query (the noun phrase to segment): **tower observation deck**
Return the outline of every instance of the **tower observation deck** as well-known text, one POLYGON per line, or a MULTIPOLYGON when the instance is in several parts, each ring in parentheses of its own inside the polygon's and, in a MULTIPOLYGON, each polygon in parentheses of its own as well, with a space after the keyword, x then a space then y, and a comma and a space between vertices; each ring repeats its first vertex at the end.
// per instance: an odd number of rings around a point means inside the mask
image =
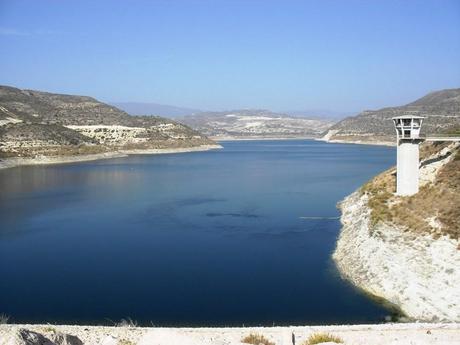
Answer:
POLYGON ((396 194, 402 196, 408 196, 416 194, 419 189, 419 145, 424 139, 420 134, 422 124, 424 117, 412 115, 406 115, 392 118, 395 128, 397 136, 397 187, 396 194))

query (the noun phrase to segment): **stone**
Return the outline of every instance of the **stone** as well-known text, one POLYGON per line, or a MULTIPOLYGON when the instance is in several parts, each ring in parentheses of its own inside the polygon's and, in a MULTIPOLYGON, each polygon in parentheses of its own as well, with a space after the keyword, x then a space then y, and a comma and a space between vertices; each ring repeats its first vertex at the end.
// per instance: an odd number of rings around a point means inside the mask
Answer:
POLYGON ((20 328, 11 336, 9 340, 8 345, 55 345, 51 340, 39 333, 22 328, 20 328))
POLYGON ((76 336, 59 332, 55 333, 51 336, 51 338, 52 342, 57 345, 83 345, 83 342, 76 336))
POLYGON ((114 337, 109 335, 104 338, 100 344, 101 345, 118 345, 119 343, 118 339, 114 337))

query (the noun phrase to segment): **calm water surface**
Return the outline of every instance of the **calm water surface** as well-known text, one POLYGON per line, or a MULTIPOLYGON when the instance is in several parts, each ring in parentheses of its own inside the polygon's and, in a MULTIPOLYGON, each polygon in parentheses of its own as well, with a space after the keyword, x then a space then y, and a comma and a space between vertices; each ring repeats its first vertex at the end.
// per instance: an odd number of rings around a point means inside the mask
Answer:
POLYGON ((142 156, 65 165, 22 167, 0 171, 0 312, 11 316, 13 322, 108 323, 128 317, 146 325, 262 325, 379 322, 389 313, 339 278, 331 257, 340 228, 339 214, 335 204, 374 175, 394 164, 395 149, 383 147, 300 141, 269 141, 225 142, 223 150, 182 154, 142 156), (304 219, 300 217, 327 217, 323 219, 304 219))

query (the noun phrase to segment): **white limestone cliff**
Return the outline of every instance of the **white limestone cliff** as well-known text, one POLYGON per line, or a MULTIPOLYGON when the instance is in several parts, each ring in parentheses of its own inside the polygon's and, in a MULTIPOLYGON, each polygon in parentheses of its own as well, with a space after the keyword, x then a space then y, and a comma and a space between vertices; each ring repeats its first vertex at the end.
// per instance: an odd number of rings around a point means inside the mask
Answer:
POLYGON ((333 257, 342 276, 367 293, 383 298, 400 309, 408 317, 414 320, 460 322, 460 252, 458 248, 459 242, 445 236, 435 239, 430 235, 415 235, 393 225, 380 223, 371 232, 370 219, 370 210, 367 204, 367 196, 355 191, 340 204, 343 213, 341 219, 343 226, 333 257))

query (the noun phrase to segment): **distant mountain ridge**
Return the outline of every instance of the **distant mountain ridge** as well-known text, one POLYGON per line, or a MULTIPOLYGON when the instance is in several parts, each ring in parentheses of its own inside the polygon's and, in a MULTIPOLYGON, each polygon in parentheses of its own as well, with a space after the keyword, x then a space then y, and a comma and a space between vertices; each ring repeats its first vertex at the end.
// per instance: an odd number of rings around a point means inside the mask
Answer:
POLYGON ((131 115, 155 115, 164 117, 168 117, 172 118, 190 115, 201 112, 201 110, 182 107, 161 104, 144 102, 112 102, 113 105, 123 110, 131 115))
POLYGON ((32 157, 38 155, 65 155, 106 152, 122 149, 137 149, 179 148, 213 144, 211 140, 186 126, 171 120, 155 116, 132 116, 113 106, 98 101, 91 97, 59 94, 30 90, 23 90, 7 86, 0 86, 0 156, 7 157, 32 157))
POLYGON ((449 89, 432 92, 415 101, 403 106, 389 107, 378 110, 370 110, 364 111, 356 116, 346 118, 330 127, 324 134, 323 139, 330 141, 360 142, 367 143, 374 143, 378 142, 387 143, 394 143, 395 139, 395 132, 391 118, 394 117, 408 114, 412 114, 425 117, 422 127, 422 133, 431 134, 445 132, 460 126, 460 88, 455 89, 449 89))
POLYGON ((205 112, 179 118, 177 120, 206 135, 215 139, 264 138, 309 138, 316 137, 330 127, 334 122, 330 120, 325 120, 316 118, 312 119, 290 116, 286 114, 272 112, 268 110, 256 109, 246 109, 217 112, 205 112))
POLYGON ((345 118, 351 116, 355 114, 355 112, 344 112, 334 111, 326 109, 309 109, 305 110, 293 110, 283 111, 282 113, 286 114, 292 117, 300 117, 312 119, 319 119, 328 120, 336 122, 345 118))

